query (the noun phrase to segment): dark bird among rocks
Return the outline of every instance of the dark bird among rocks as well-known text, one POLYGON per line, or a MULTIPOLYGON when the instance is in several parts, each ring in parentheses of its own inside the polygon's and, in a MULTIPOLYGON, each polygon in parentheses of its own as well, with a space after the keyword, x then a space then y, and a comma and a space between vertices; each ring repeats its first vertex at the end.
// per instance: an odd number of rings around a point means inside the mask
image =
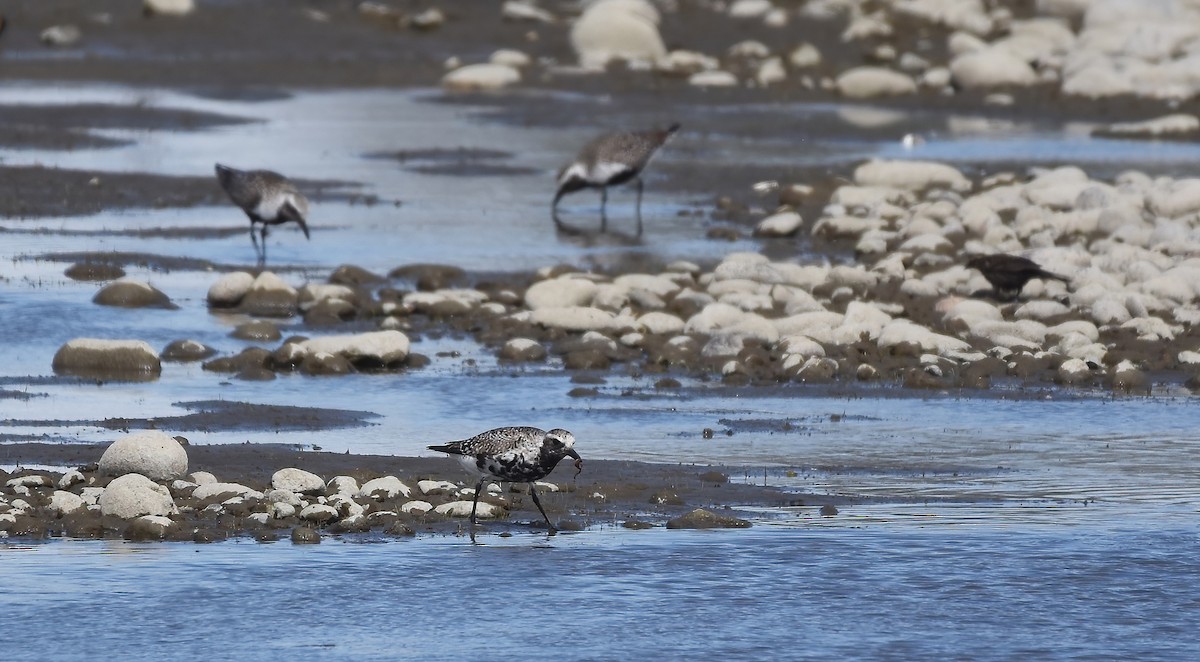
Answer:
POLYGON ((484 482, 489 479, 511 482, 527 482, 534 503, 544 518, 551 534, 556 531, 540 502, 533 483, 547 476, 563 458, 569 456, 575 459, 576 477, 582 470, 582 460, 573 447, 575 440, 573 434, 563 429, 553 429, 547 432, 533 427, 502 427, 487 431, 468 439, 427 447, 432 450, 453 455, 466 470, 479 476, 475 491, 470 521, 470 538, 475 542, 476 512, 479 498, 484 482))
POLYGON ((605 230, 607 222, 606 212, 607 188, 635 180, 637 193, 636 211, 639 237, 642 232, 641 203, 643 192, 641 173, 658 151, 681 127, 676 123, 663 130, 609 133, 596 138, 583 147, 574 161, 561 169, 557 177, 558 189, 552 204, 552 216, 556 224, 561 226, 557 210, 559 200, 567 194, 587 188, 599 188, 601 192, 601 230, 605 230))
POLYGON ((219 182, 232 201, 240 207, 250 219, 251 225, 250 236, 256 251, 259 267, 266 265, 266 241, 269 226, 282 224, 291 221, 298 223, 306 238, 310 238, 306 218, 308 214, 308 201, 287 178, 275 172, 266 170, 240 170, 216 163, 215 170, 219 182), (259 235, 261 246, 255 236, 255 223, 262 223, 259 235))
POLYGON ((1024 257, 1006 254, 977 255, 966 262, 966 267, 979 270, 992 286, 997 297, 1003 300, 1015 299, 1029 280, 1036 278, 1047 280, 1058 280, 1069 284, 1069 278, 1046 271, 1033 261, 1024 257))

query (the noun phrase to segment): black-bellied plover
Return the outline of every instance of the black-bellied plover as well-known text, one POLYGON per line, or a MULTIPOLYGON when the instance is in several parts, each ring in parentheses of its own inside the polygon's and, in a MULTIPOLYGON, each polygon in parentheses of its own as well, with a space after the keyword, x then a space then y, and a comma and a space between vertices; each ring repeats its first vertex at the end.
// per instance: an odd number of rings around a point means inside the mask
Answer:
POLYGON ((599 188, 601 192, 601 229, 605 230, 607 221, 606 213, 607 187, 619 185, 635 179, 637 194, 636 211, 639 237, 642 232, 641 204, 643 189, 641 173, 660 148, 678 131, 680 125, 676 123, 663 130, 612 133, 600 136, 585 145, 574 161, 561 169, 557 177, 558 189, 552 204, 552 217, 557 225, 561 225, 557 211, 558 203, 564 195, 587 188, 599 188))
POLYGON ((1005 254, 977 255, 966 262, 966 267, 979 270, 992 286, 998 298, 1006 300, 1015 299, 1028 281, 1035 278, 1058 280, 1069 284, 1069 278, 1046 271, 1030 259, 1020 256, 1005 254))
POLYGON ((478 500, 485 481, 489 479, 511 482, 527 482, 534 503, 544 518, 551 533, 556 531, 540 502, 533 484, 548 475, 565 456, 575 458, 576 476, 582 471, 582 460, 573 447, 575 439, 569 431, 561 429, 546 431, 532 427, 502 427, 487 431, 468 439, 427 447, 431 450, 454 455, 465 469, 479 476, 475 491, 470 521, 470 537, 474 541, 478 500))
POLYGON ((250 234, 260 266, 266 266, 266 241, 269 226, 293 221, 298 223, 306 238, 310 237, 306 221, 308 210, 308 201, 287 178, 275 172, 266 170, 255 170, 243 171, 216 163, 215 170, 219 182, 232 201, 240 207, 250 219, 251 225, 250 234), (261 246, 255 236, 255 223, 263 224, 260 230, 261 246))

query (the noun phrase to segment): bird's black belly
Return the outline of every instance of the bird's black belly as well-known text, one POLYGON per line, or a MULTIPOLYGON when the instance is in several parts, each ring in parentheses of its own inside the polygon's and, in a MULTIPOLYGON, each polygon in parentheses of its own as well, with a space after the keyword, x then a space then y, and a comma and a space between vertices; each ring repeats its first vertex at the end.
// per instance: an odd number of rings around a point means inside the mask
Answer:
POLYGON ((605 185, 612 186, 624 184, 634 178, 637 174, 637 170, 623 170, 608 179, 605 185))

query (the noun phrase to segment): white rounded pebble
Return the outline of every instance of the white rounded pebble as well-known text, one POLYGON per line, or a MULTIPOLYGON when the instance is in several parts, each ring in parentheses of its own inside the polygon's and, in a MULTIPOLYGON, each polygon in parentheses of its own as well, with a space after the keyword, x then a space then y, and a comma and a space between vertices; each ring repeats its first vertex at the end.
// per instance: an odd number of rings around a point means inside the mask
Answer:
POLYGON ((98 467, 100 473, 115 476, 131 473, 138 473, 154 480, 169 480, 181 477, 186 474, 188 465, 187 453, 178 441, 164 432, 156 430, 145 430, 126 435, 113 443, 106 449, 99 460, 98 467))
MULTIPOLYGON (((472 501, 460 500, 443 504, 434 508, 434 512, 441 515, 449 517, 470 517, 473 505, 472 501)), ((502 509, 490 503, 480 501, 477 507, 476 514, 477 518, 483 519, 494 518, 503 513, 502 509)))
POLYGON ((285 490, 299 494, 323 494, 326 486, 324 480, 319 476, 310 472, 295 468, 285 468, 275 472, 272 477, 271 484, 274 489, 285 490))
POLYGON ((371 498, 378 500, 392 499, 399 495, 407 499, 411 494, 411 489, 403 482, 395 476, 386 476, 370 480, 363 484, 358 493, 358 497, 371 498))
POLYGON ((154 482, 141 474, 131 473, 113 479, 99 496, 99 504, 102 514, 127 519, 138 517, 144 515, 167 515, 176 511, 175 505, 167 488, 154 482))
POLYGON ((455 91, 476 91, 495 90, 518 83, 521 79, 520 71, 516 68, 507 64, 489 63, 478 63, 464 66, 454 70, 445 75, 441 82, 443 87, 455 91))

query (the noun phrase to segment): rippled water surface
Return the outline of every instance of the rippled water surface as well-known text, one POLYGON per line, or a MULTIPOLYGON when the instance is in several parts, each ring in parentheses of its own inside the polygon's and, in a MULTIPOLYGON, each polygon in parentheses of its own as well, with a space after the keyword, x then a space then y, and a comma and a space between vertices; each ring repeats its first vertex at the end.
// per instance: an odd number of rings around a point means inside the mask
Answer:
POLYGON ((860 524, 766 526, 739 532, 595 531, 554 537, 520 536, 473 547, 456 538, 374 544, 262 545, 247 542, 206 545, 64 542, 0 550, 1 605, 12 627, 5 636, 12 651, 53 648, 55 659, 90 659, 94 639, 123 640, 121 659, 195 658, 214 654, 249 659, 623 659, 653 655, 666 659, 1193 659, 1200 649, 1195 636, 1198 529, 1190 522, 1159 526, 1099 520, 1072 526, 1041 524, 1021 527, 948 525, 901 521, 860 524))
MULTIPOLYGON (((969 397, 879 389, 848 398, 801 387, 733 390, 686 381, 681 392, 656 392, 650 380, 611 374, 595 398, 568 397, 575 384, 553 363, 509 373, 466 338, 424 339, 413 349, 433 358, 431 367, 402 374, 243 382, 190 365, 167 364, 159 381, 143 384, 82 384, 50 378, 54 349, 77 335, 142 338, 157 348, 185 336, 231 354, 248 345, 227 335, 244 318, 209 314, 204 303, 212 272, 129 268, 168 293, 180 310, 127 311, 91 304, 97 285, 66 280, 63 263, 29 258, 63 250, 135 251, 245 265, 254 257, 245 234, 148 238, 134 233, 145 228, 244 228, 241 212, 223 206, 105 213, 82 218, 4 219, 0 387, 29 396, 0 398, 1 433, 11 437, 93 442, 115 435, 89 421, 186 415, 188 402, 214 400, 352 409, 376 413, 367 427, 316 432, 182 430, 194 443, 285 442, 359 453, 419 455, 427 444, 510 423, 570 427, 585 457, 730 465, 734 479, 859 499, 824 519, 808 508, 758 511, 749 531, 707 532, 596 530, 556 536, 487 537, 475 548, 456 538, 354 543, 332 539, 313 547, 232 542, 201 546, 72 541, 0 546, 0 605, 7 620, 5 650, 46 652, 58 659, 95 658, 97 638, 128 640, 120 658, 357 659, 611 659, 662 653, 669 659, 1195 659, 1200 653, 1194 625, 1200 602, 1200 409, 1192 396, 1117 399, 1052 391, 969 397)), ((479 119, 480 107, 434 103, 432 92, 314 92, 266 102, 204 100, 176 93, 85 87, 72 91, 12 85, 0 103, 134 102, 253 118, 260 122, 191 131, 103 130, 129 146, 72 152, 0 150, 4 163, 208 177, 213 161, 276 169, 308 179, 350 182, 345 191, 379 196, 374 206, 334 197, 314 205, 313 241, 286 230, 273 235, 269 253, 290 281, 321 280, 343 262, 382 272, 411 261, 449 263, 475 270, 519 270, 562 262, 601 267, 639 256, 709 260, 758 244, 706 241, 694 218, 676 213, 692 204, 647 185, 647 234, 640 242, 553 234, 546 211, 553 172, 582 140, 575 129, 498 125, 479 119), (499 170, 449 175, 367 155, 439 147, 493 150, 499 170)), ((777 138, 750 139, 715 130, 681 136, 661 157, 667 164, 708 152, 735 163, 826 164, 841 170, 869 155, 939 159, 974 165, 1071 161, 1096 172, 1185 170, 1200 157, 1195 144, 1150 144, 1090 139, 1085 127, 1012 124, 831 106, 755 107, 741 111, 838 116, 851 126, 896 126, 895 136, 868 140, 804 135, 804 150, 777 138), (927 142, 905 150, 899 136, 921 131, 927 142)), ((582 194, 567 209, 577 222, 596 210, 582 194)), ((631 211, 632 194, 612 196, 615 223, 631 211)))

